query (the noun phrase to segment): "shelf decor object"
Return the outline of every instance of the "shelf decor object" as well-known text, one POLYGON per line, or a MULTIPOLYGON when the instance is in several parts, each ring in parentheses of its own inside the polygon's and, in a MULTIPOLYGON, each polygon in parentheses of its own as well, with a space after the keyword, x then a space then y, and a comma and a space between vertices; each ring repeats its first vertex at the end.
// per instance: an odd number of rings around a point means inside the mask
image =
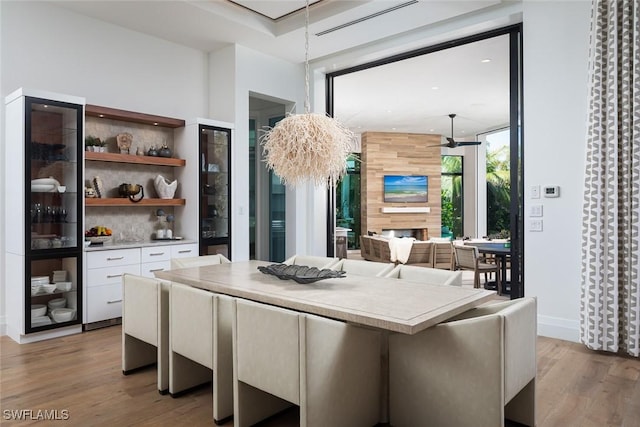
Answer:
POLYGON ((154 181, 154 186, 156 191, 158 195, 161 199, 172 199, 174 196, 177 189, 178 184, 177 180, 170 181, 161 175, 157 175, 154 181))
POLYGON ((284 184, 298 185, 308 181, 322 187, 329 184, 333 187, 339 179, 346 174, 347 164, 347 158, 351 151, 354 134, 335 119, 319 113, 310 113, 309 88, 308 34, 309 26, 309 1, 307 0, 305 12, 305 97, 304 114, 290 114, 261 136, 260 141, 264 149, 267 166, 275 172, 284 184))

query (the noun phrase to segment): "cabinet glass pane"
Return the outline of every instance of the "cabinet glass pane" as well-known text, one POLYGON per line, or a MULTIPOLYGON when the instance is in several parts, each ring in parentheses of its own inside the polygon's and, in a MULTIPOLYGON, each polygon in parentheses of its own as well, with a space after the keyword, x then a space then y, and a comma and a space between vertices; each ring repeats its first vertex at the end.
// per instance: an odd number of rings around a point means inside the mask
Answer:
POLYGON ((72 324, 79 323, 81 317, 78 312, 79 300, 78 266, 76 257, 63 257, 62 258, 31 260, 30 265, 30 278, 28 282, 27 296, 26 325, 30 329, 53 327, 59 324, 72 324))
POLYGON ((231 135, 230 130, 202 125, 200 135, 201 171, 200 185, 201 189, 200 212, 200 236, 201 246, 200 255, 219 254, 229 257, 229 246, 230 220, 229 216, 230 200, 230 145, 231 135))
POLYGON ((55 248, 76 247, 78 243, 78 187, 78 142, 81 129, 78 106, 65 106, 59 103, 34 101, 27 103, 27 142, 28 164, 30 181, 27 189, 30 203, 27 221, 30 225, 31 233, 30 243, 33 250, 42 250, 55 248))

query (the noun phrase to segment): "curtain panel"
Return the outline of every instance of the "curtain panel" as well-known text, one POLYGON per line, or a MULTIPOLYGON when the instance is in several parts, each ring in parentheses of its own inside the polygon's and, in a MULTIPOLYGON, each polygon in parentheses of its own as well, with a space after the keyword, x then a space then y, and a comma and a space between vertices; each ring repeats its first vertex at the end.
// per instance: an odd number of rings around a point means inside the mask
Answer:
POLYGON ((582 243, 582 272, 580 330, 581 340, 588 348, 613 352, 625 352, 636 357, 640 356, 640 286, 639 281, 640 189, 640 2, 636 0, 592 0, 591 37, 589 68, 589 102, 586 165, 583 212, 582 243))

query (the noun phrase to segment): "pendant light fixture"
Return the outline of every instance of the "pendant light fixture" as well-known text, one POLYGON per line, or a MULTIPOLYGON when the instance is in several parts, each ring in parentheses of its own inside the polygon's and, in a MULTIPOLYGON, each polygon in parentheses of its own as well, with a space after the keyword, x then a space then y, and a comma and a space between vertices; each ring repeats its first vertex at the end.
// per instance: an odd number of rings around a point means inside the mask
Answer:
POLYGON ((305 97, 304 114, 290 114, 264 133, 260 138, 267 167, 278 175, 283 184, 296 186, 305 182, 311 182, 318 186, 335 185, 338 180, 346 174, 347 162, 355 135, 348 129, 336 120, 324 114, 310 113, 309 88, 309 0, 306 0, 305 17, 305 97))

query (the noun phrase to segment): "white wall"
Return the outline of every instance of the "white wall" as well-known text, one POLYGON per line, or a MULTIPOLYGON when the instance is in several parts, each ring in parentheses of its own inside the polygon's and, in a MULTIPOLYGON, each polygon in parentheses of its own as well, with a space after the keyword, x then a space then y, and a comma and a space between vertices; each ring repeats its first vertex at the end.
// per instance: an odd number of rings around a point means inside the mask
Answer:
POLYGON ((540 334, 575 341, 579 339, 579 318, 581 267, 581 223, 587 115, 587 79, 590 9, 590 1, 544 2, 528 2, 524 3, 524 105, 525 209, 532 204, 543 204, 543 232, 525 232, 525 293, 538 298, 538 325, 540 334), (532 185, 560 185, 560 197, 556 199, 544 198, 533 200, 528 195, 532 185))
MULTIPOLYGON (((291 64, 239 46, 233 46, 209 55, 80 16, 41 2, 0 2, 2 57, 0 87, 3 97, 16 88, 22 86, 82 96, 90 103, 181 118, 206 117, 235 123, 236 129, 233 151, 233 259, 239 260, 248 258, 248 147, 242 141, 248 141, 249 93, 254 92, 297 103, 297 112, 304 110, 303 68, 301 64, 291 64)), ((578 340, 580 272, 580 233, 586 117, 586 76, 590 4, 588 0, 566 1, 525 1, 523 6, 524 36, 524 73, 525 185, 560 185, 561 198, 539 200, 544 206, 544 231, 540 233, 527 232, 525 238, 525 293, 538 297, 539 331, 543 335, 578 340)), ((324 254, 327 248, 324 237, 326 192, 311 188, 302 188, 289 197, 294 218, 288 218, 287 253, 324 254)), ((468 17, 440 31, 440 36, 453 38, 508 22, 517 12, 511 3, 504 9, 504 16, 497 10, 482 23, 480 17, 468 17)), ((324 80, 318 69, 327 69, 335 58, 327 58, 324 65, 318 64, 312 77, 313 111, 323 111, 324 80)), ((360 55, 356 50, 339 57, 351 65, 377 56, 370 44, 360 55)), ((403 46, 392 41, 383 45, 385 55, 403 50, 403 46)), ((4 285, 0 284, 0 324, 4 312, 4 285)), ((425 40, 433 40, 439 36, 437 29, 429 28, 425 40)))
MULTIPOLYGON (((22 87, 84 97, 88 103, 134 111, 186 119, 207 116, 207 95, 206 91, 207 69, 206 54, 72 13, 44 2, 0 2, 0 51, 2 59, 0 73, 0 116, 3 130, 0 137, 0 164, 4 164, 4 97, 18 88, 22 87)), ((4 333, 5 315, 4 250, 6 233, 2 232, 0 239, 0 250, 2 262, 0 266, 0 332, 4 333)), ((4 205, 4 194, 0 194, 0 211, 7 215, 23 215, 22 206, 4 205)))
MULTIPOLYGON (((538 297, 538 332, 542 335, 575 341, 579 339, 580 264, 582 190, 586 134, 586 94, 590 12, 590 0, 553 1, 523 0, 521 17, 524 29, 524 159, 525 185, 560 185, 561 197, 557 199, 541 199, 535 202, 544 205, 544 231, 525 233, 525 294, 538 297)), ((440 30, 432 28, 425 29, 423 47, 512 23, 517 14, 516 3, 509 3, 486 14, 461 18, 440 30)), ((391 41, 381 44, 378 52, 372 44, 362 50, 323 59, 313 64, 316 69, 333 71, 335 62, 345 68, 414 48, 420 34, 411 33, 405 37, 412 47, 391 41)), ((315 93, 320 94, 324 89, 324 83, 316 81, 315 93)), ((525 208, 533 202, 527 196, 525 208)))

